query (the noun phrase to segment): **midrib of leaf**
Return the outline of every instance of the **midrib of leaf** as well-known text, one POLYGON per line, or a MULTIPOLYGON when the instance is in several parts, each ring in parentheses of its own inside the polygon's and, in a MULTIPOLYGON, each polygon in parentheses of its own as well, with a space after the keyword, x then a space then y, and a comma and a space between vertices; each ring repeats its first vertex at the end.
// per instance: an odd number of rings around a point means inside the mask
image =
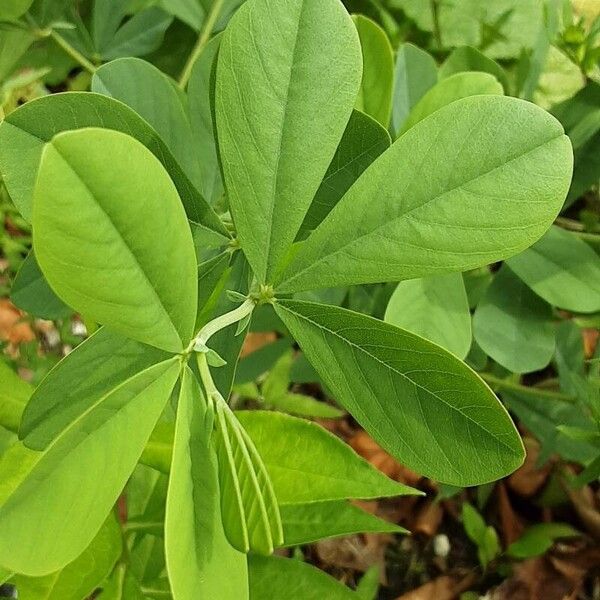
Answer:
POLYGON ((121 232, 112 219, 98 200, 89 185, 71 165, 56 146, 51 144, 68 168, 82 184, 87 191, 90 197, 101 212, 105 216, 106 220, 116 234, 117 239, 133 261, 135 267, 137 266, 153 295, 157 301, 162 313, 171 327, 178 340, 184 345, 189 340, 183 340, 163 303, 162 299, 153 284, 145 270, 144 266, 140 263, 137 257, 126 242, 121 232))
MULTIPOLYGON (((332 252, 318 258, 302 269, 295 272, 293 276, 284 280, 277 288, 283 291, 288 287, 290 283, 298 278, 306 272, 311 270, 318 264, 345 251, 350 246, 356 245, 359 241, 405 218, 429 205, 442 199, 446 196, 467 185, 473 183, 514 162, 521 159, 551 143, 558 139, 563 137, 563 134, 559 134, 507 160, 476 176, 461 182, 453 187, 442 192, 442 193, 427 199, 422 203, 409 209, 393 218, 392 220, 375 226, 375 227, 346 243, 332 252)), ((346 196, 351 193, 355 185, 376 165, 377 161, 375 161, 348 190, 338 205, 341 204, 346 196)), ((423 122, 433 116, 429 115, 423 122)), ((322 223, 326 223, 329 217, 322 223)), ((307 242, 311 241, 309 236, 307 242)), ((301 256, 301 252, 296 256, 301 256)))
POLYGON ((292 86, 300 28, 305 8, 305 0, 300 0, 300 10, 296 24, 293 49, 290 58, 289 73, 288 80, 283 101, 282 125, 278 142, 277 160, 275 166, 275 177, 273 181, 272 201, 270 204, 270 214, 268 222, 268 229, 265 254, 267 259, 265 278, 268 279, 270 272, 277 267, 277 264, 272 264, 272 258, 270 254, 273 235, 273 225, 275 210, 277 202, 280 177, 280 173, 279 166, 285 137, 290 90, 292 86))
MULTIPOLYGON (((381 365, 397 374, 402 378, 409 382, 417 388, 430 395, 452 410, 458 413, 463 417, 474 425, 478 429, 493 437, 499 443, 513 454, 513 449, 493 433, 487 429, 456 407, 439 396, 434 392, 419 384, 400 371, 388 364, 369 352, 364 348, 345 338, 336 332, 287 307, 280 304, 280 307, 297 316, 297 318, 303 319, 318 328, 340 339, 355 349, 365 354, 381 365)), ((489 391, 493 397, 493 392, 488 388, 487 384, 474 373, 474 377, 480 381, 489 391)), ((421 405, 421 399, 417 393, 419 405, 421 405)))
MULTIPOLYGON (((38 451, 29 449, 26 444, 26 437, 22 444, 29 450, 39 455, 32 467, 24 476, 14 489, 4 500, 0 499, 0 510, 4 507, 11 497, 18 492, 22 483, 37 469, 38 465, 42 464, 52 449, 56 446, 72 431, 81 423, 110 396, 136 378, 159 366, 165 365, 169 363, 175 364, 178 359, 174 357, 147 368, 124 381, 110 390, 89 407, 62 430, 43 451, 38 451)), ((133 400, 130 400, 121 406, 93 432, 89 432, 74 445, 73 449, 80 445, 90 435, 97 432, 111 420, 124 408, 133 400)), ((151 385, 157 380, 155 379, 148 383, 146 387, 138 392, 135 397, 136 398, 141 394, 151 385)), ((169 369, 164 369, 159 377, 167 373, 169 369)))

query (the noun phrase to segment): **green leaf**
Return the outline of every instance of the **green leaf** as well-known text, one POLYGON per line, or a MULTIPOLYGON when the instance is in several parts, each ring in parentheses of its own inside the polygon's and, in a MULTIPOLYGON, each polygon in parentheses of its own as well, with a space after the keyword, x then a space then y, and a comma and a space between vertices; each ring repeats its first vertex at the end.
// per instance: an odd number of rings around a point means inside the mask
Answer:
POLYGON ((397 138, 410 112, 427 91, 437 83, 438 75, 436 62, 430 54, 420 48, 409 43, 405 43, 398 50, 395 68, 395 83, 392 116, 392 129, 397 138))
POLYGON ((369 317, 341 308, 298 301, 278 300, 275 309, 338 402, 348 410, 376 441, 401 462, 420 473, 442 482, 464 487, 495 480, 515 470, 523 462, 523 447, 519 436, 506 411, 483 381, 468 367, 445 350, 415 335, 369 317))
POLYGON ((580 532, 569 525, 564 523, 538 523, 526 529, 518 540, 509 545, 507 549, 507 554, 514 558, 523 559, 530 558, 544 554, 553 545, 554 541, 561 538, 574 537, 581 535, 580 532))
POLYGON ((537 294, 552 305, 571 311, 588 313, 600 311, 600 259, 593 249, 573 234, 553 225, 538 242, 518 255, 511 258, 507 262, 511 270, 537 294))
POLYGON ((463 523, 466 532, 469 538, 477 545, 478 553, 478 557, 481 565, 485 569, 490 562, 499 554, 501 550, 497 534, 494 528, 487 525, 477 510, 468 503, 464 503, 462 511, 463 523))
POLYGON ((555 337, 551 307, 537 296, 507 267, 503 267, 496 275, 476 309, 473 320, 473 332, 476 341, 487 354, 500 364, 515 373, 525 373, 541 369, 549 364, 555 349, 555 337))
POLYGON ((411 111, 400 132, 400 135, 431 114, 443 107, 457 100, 471 96, 480 95, 503 95, 503 87, 496 78, 488 73, 478 72, 462 72, 445 78, 428 90, 411 111))
POLYGON ((33 2, 33 0, 3 0, 2 4, 0 7, 0 20, 16 20, 27 11, 33 2))
POLYGON ((118 29, 112 39, 98 50, 103 60, 109 60, 125 57, 142 56, 151 52, 159 47, 166 31, 173 19, 168 13, 155 6, 152 6, 135 14, 118 29))
POLYGON ((364 532, 379 533, 407 533, 406 529, 395 524, 383 520, 363 510, 344 500, 285 505, 281 507, 281 515, 283 526, 285 545, 291 546, 311 543, 321 539, 364 532))
POLYGON ((372 118, 354 109, 352 113, 338 147, 320 186, 316 193, 302 224, 301 231, 306 231, 314 229, 319 225, 362 173, 376 158, 390 146, 391 141, 388 132, 372 118))
POLYGON ((221 518, 216 455, 210 443, 214 416, 207 408, 206 401, 196 379, 187 367, 182 380, 177 413, 177 420, 165 521, 165 541, 167 566, 174 600, 188 600, 199 596, 227 600, 241 600, 248 598, 246 556, 233 548, 226 539, 221 518))
POLYGON ((249 556, 249 574, 250 600, 264 600, 265 598, 295 600, 356 600, 357 596, 348 588, 334 579, 329 575, 311 565, 304 563, 299 560, 280 557, 271 557, 249 556))
POLYGON ((116 562, 120 558, 122 547, 122 533, 114 514, 111 514, 85 551, 62 570, 40 578, 34 578, 18 575, 14 582, 17 588, 20 600, 84 600, 91 595, 111 572, 116 562))
POLYGON ((202 184, 198 154, 189 150, 195 147, 191 128, 187 113, 186 99, 173 81, 151 64, 139 58, 121 58, 101 66, 94 74, 92 81, 92 91, 117 99, 136 111, 158 134, 195 187, 201 189, 202 184))
POLYGON ((292 341, 289 337, 285 337, 265 345, 246 356, 240 360, 236 374, 235 381, 238 385, 255 381, 262 375, 267 372, 274 363, 292 346, 292 341))
POLYGON ((472 339, 471 328, 471 319, 468 300, 461 273, 433 276, 422 279, 407 280, 399 284, 390 299, 385 314, 385 321, 403 329, 421 336, 445 348, 461 359, 465 358, 469 351, 472 339))
POLYGON ((572 166, 571 144, 556 119, 535 106, 517 99, 497 96, 475 96, 456 101, 434 113, 406 132, 364 172, 322 223, 301 246, 280 278, 279 291, 292 292, 324 287, 406 279, 447 272, 467 270, 514 255, 536 241, 550 225, 560 208, 569 185, 572 166))
POLYGON ((10 545, 0 545, 0 563, 11 570, 33 576, 45 575, 60 569, 73 560, 87 547, 99 530, 135 465, 152 430, 170 395, 179 371, 179 360, 171 359, 143 371, 100 399, 67 428, 42 452, 31 450, 22 443, 15 444, 0 458, 0 539, 13 540, 10 545))
POLYGON ((353 20, 358 32, 362 49, 363 69, 362 80, 356 105, 357 109, 369 115, 381 124, 385 129, 389 125, 391 114, 394 77, 394 64, 393 51, 389 40, 385 32, 376 22, 362 15, 354 15, 353 20))
POLYGON ((31 385, 22 379, 4 362, 0 360, 0 426, 12 431, 16 431, 20 424, 23 412, 31 396, 33 389, 31 385))
POLYGON ((270 479, 260 454, 254 444, 229 407, 223 400, 219 399, 215 405, 217 438, 216 443, 219 466, 219 477, 221 493, 221 507, 223 524, 226 535, 233 547, 242 552, 252 551, 264 555, 272 554, 274 548, 283 544, 283 534, 277 499, 270 479))
POLYGON ((349 446, 319 425, 306 420, 280 413, 259 411, 239 411, 235 414, 252 439, 268 470, 278 500, 281 505, 353 498, 365 499, 420 494, 415 490, 390 479, 353 451, 349 446))
POLYGON ((240 241, 259 283, 269 282, 300 228, 306 212, 332 159, 352 110, 360 84, 360 46, 355 26, 339 0, 281 0, 274 4, 266 0, 252 0, 242 5, 231 21, 222 38, 217 69, 216 92, 216 118, 225 185, 240 241))
POLYGON ((174 352, 180 351, 192 337, 197 303, 197 267, 191 234, 175 187, 160 163, 142 144, 120 132, 100 129, 84 129, 60 134, 45 147, 34 193, 34 246, 39 265, 51 286, 67 304, 88 317, 134 339, 174 352))
POLYGON ((9 194, 22 215, 29 220, 31 216, 33 190, 44 145, 60 132, 87 127, 100 127, 121 131, 130 135, 146 146, 161 162, 171 177, 176 186, 189 218, 195 223, 204 227, 222 242, 227 242, 229 236, 217 216, 195 189, 158 133, 143 119, 125 104, 101 94, 72 92, 47 95, 27 103, 8 115, 0 125, 0 171, 9 194))
POLYGON ((221 35, 217 35, 209 42, 196 62, 193 67, 187 89, 188 97, 190 123, 195 142, 194 150, 197 155, 200 168, 201 188, 202 194, 210 203, 214 203, 223 193, 223 185, 219 162, 213 118, 214 114, 214 98, 215 72, 221 35))
POLYGON ((470 46, 461 46, 452 51, 439 70, 439 75, 440 79, 444 79, 458 73, 475 71, 488 73, 494 76, 502 85, 505 90, 508 90, 508 81, 505 70, 495 61, 491 59, 475 48, 470 46))
POLYGON ((10 299, 16 306, 34 316, 46 319, 59 319, 64 318, 71 314, 71 309, 62 302, 49 286, 37 264, 33 251, 31 251, 21 266, 12 285, 10 299))
POLYGON ((175 16, 198 32, 201 28, 205 18, 205 12, 201 0, 159 0, 159 5, 166 11, 175 16))
POLYGON ((105 328, 101 328, 60 361, 41 382, 34 392, 24 411, 19 431, 20 438, 25 440, 28 447, 37 450, 42 450, 48 447, 53 440, 87 412, 101 399, 138 373, 170 357, 168 353, 120 336, 105 328))

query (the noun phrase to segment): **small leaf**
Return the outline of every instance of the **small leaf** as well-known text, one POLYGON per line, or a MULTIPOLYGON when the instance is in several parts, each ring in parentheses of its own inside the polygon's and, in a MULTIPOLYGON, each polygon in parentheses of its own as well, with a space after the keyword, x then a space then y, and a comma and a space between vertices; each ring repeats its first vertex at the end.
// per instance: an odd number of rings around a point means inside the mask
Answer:
POLYGON ((221 40, 216 81, 216 119, 223 171, 229 201, 242 247, 260 284, 269 282, 300 228, 306 212, 334 154, 352 110, 360 84, 360 44, 352 20, 339 0, 280 0, 275 3, 264 0, 253 0, 242 5, 229 24, 221 40))
POLYGON ((353 20, 358 32, 362 49, 363 67, 362 80, 356 105, 357 109, 367 114, 380 123, 383 127, 387 128, 390 121, 394 75, 394 66, 393 51, 387 35, 383 29, 374 21, 362 15, 354 15, 353 20))
POLYGON ((34 195, 34 246, 39 264, 53 289, 74 309, 126 336, 172 352, 179 352, 192 337, 197 303, 197 267, 191 234, 175 187, 160 163, 142 144, 120 132, 100 129, 83 129, 59 134, 44 150, 34 195), (165 260, 169 266, 167 274, 164 269, 165 260))
POLYGON ((442 482, 464 487, 495 480, 515 470, 523 461, 523 448, 520 437, 505 409, 481 379, 463 363, 441 348, 415 335, 372 318, 341 308, 299 301, 279 300, 274 308, 338 402, 389 452, 401 462, 420 473, 442 482))
POLYGON ((399 280, 470 269, 514 255, 538 239, 550 225, 562 205, 571 178, 572 154, 570 143, 558 122, 536 106, 517 99, 498 96, 474 96, 451 103, 414 126, 368 167, 321 224, 299 248, 279 279, 278 291, 287 293, 336 286, 399 280))
POLYGON ((581 533, 568 524, 560 523, 541 523, 532 526, 526 529, 518 540, 509 545, 507 549, 507 554, 514 558, 523 559, 530 558, 544 554, 553 544, 555 540, 562 538, 575 537, 581 535, 581 533))
POLYGON ((403 133, 431 114, 443 107, 457 100, 471 96, 480 95, 503 95, 503 88, 496 78, 488 73, 473 72, 459 73, 442 80, 425 93, 411 111, 400 132, 403 133))
POLYGON ((355 593, 329 575, 314 567, 299 560, 280 557, 265 557, 250 555, 249 560, 249 576, 250 596, 251 600, 262 600, 267 598, 293 600, 357 600, 355 593))
POLYGON ((237 411, 236 415, 254 443, 267 469, 280 505, 352 498, 365 499, 422 494, 416 490, 390 479, 357 454, 348 445, 316 423, 280 413, 261 411, 237 411))
POLYGON ((251 551, 266 555, 271 554, 274 548, 283 544, 283 535, 278 505, 269 476, 261 458, 253 443, 225 402, 221 399, 216 401, 217 450, 219 461, 219 477, 221 484, 221 506, 224 529, 231 544, 241 552, 251 551))
POLYGON ((403 126, 410 112, 427 91, 436 84, 438 79, 437 66, 433 57, 424 50, 409 43, 405 43, 398 49, 395 68, 395 84, 392 117, 392 129, 397 137, 403 126))
POLYGON ((448 274, 419 279, 407 280, 399 284, 390 299, 385 314, 385 321, 421 336, 443 347, 462 359, 467 356, 472 342, 470 310, 462 274, 448 274))
POLYGON ((473 330, 476 341, 487 354, 512 372, 523 373, 539 370, 548 365, 554 353, 555 347, 555 335, 551 307, 532 292, 508 267, 504 266, 496 275, 476 309, 473 320, 473 330))
POLYGON ((321 539, 364 532, 379 533, 407 533, 406 529, 395 524, 387 522, 355 506, 347 501, 336 500, 334 501, 285 505, 281 507, 281 515, 283 526, 285 546, 301 545, 311 543, 321 539))
POLYGON ((600 259, 591 247, 571 233, 554 226, 537 242, 523 252, 507 261, 511 270, 537 294, 552 305, 568 310, 587 313, 600 310, 600 259))
POLYGON ((171 359, 143 371, 96 401, 88 410, 61 432, 43 452, 27 448, 27 439, 12 446, 0 459, 0 539, 13 540, 10 545, 0 544, 0 564, 16 572, 34 576, 42 576, 56 571, 75 559, 87 547, 99 530, 129 477, 171 393, 179 371, 179 360, 171 359))
POLYGON ((210 443, 214 417, 192 372, 187 367, 183 375, 177 411, 177 420, 172 464, 167 499, 165 531, 166 562, 174 600, 189 600, 198 596, 226 600, 243 600, 248 598, 246 557, 231 546, 226 538, 221 519, 216 455, 210 443))
POLYGON ((506 73, 502 67, 496 62, 475 48, 470 46, 462 46, 454 49, 439 69, 439 75, 440 79, 444 79, 458 73, 475 71, 488 73, 492 75, 501 83, 505 90, 508 90, 508 82, 506 73))

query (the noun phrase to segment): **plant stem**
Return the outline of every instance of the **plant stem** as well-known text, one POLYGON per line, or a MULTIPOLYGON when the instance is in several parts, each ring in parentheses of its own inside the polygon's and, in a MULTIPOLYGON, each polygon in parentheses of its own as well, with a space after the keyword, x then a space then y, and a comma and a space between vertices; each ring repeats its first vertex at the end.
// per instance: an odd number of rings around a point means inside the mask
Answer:
POLYGON ((564 229, 569 231, 574 235, 582 240, 594 245, 600 245, 600 234, 585 231, 583 225, 577 221, 563 217, 557 217, 555 221, 556 225, 564 229))
POLYGON ((482 372, 484 373, 478 373, 481 378, 493 387, 510 391, 514 391, 522 394, 531 395, 548 398, 549 399, 573 403, 576 399, 575 397, 567 394, 526 386, 504 379, 495 376, 489 373, 482 372))
POLYGON ((441 30, 439 18, 439 13, 438 0, 430 0, 431 12, 432 13, 433 29, 434 36, 439 50, 442 50, 441 30))
POLYGON ((203 51, 209 40, 223 6, 225 0, 214 0, 211 9, 206 18, 197 41, 185 64, 179 79, 179 88, 184 89, 189 81, 194 64, 203 51))
POLYGON ((206 392, 210 399, 215 400, 221 397, 221 395, 216 386, 213 379, 204 353, 197 353, 197 362, 200 376, 206 392))
POLYGON ((92 75, 96 70, 96 66, 78 51, 59 34, 53 30, 48 34, 61 48, 66 53, 77 62, 92 75))
POLYGON ((186 354, 190 354, 196 345, 206 345, 211 336, 219 331, 232 324, 240 321, 252 312, 255 306, 255 301, 248 297, 240 306, 235 309, 216 318, 205 325, 190 343, 186 350, 186 354))

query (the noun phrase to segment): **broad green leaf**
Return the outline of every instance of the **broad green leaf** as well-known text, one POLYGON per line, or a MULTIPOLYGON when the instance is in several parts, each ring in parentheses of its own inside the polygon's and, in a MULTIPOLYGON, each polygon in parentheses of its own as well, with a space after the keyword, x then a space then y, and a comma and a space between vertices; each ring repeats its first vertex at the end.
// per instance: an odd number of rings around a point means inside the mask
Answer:
POLYGON ((158 48, 162 42, 165 32, 172 21, 172 17, 166 12, 155 6, 151 6, 133 15, 116 31, 114 36, 103 46, 98 50, 103 60, 110 60, 125 57, 143 56, 158 48))
POLYGON ((9 194, 22 215, 29 220, 31 216, 33 189, 44 145, 60 132, 87 127, 100 127, 121 131, 130 135, 146 146, 161 162, 175 183, 189 219, 204 227, 220 240, 226 242, 229 236, 217 216, 195 189, 158 133, 143 119, 130 108, 121 102, 100 94, 71 92, 48 95, 29 102, 7 116, 0 126, 0 171, 9 194))
POLYGON ((507 261, 511 270, 537 294, 552 305, 571 311, 588 313, 600 310, 600 259, 593 249, 573 234, 554 226, 535 244, 507 261))
POLYGON ((354 109, 352 113, 335 154, 310 206, 302 224, 301 231, 308 231, 316 228, 368 166, 383 152, 390 146, 391 141, 388 132, 372 118, 354 109))
POLYGON ((159 0, 158 5, 168 12, 176 17, 197 31, 200 30, 205 18, 205 12, 201 0, 159 0))
POLYGON ((342 441, 319 425, 306 420, 280 413, 259 411, 239 411, 235 414, 252 439, 267 468, 280 505, 355 498, 364 499, 419 494, 419 492, 390 479, 367 462, 342 441))
POLYGON ((356 105, 357 109, 367 114, 380 123, 383 127, 387 128, 391 115, 393 86, 394 80, 394 61, 392 48, 386 33, 376 22, 362 15, 354 15, 353 19, 359 35, 362 50, 363 68, 362 80, 356 105))
POLYGON ((339 0, 281 0, 274 4, 266 0, 249 0, 236 13, 223 35, 217 68, 216 91, 216 118, 223 171, 229 201, 242 247, 260 283, 271 281, 275 271, 299 230, 307 210, 333 157, 352 110, 360 84, 361 72, 360 46, 355 26, 339 0))
POLYGON ((141 59, 133 58, 120 58, 104 65, 95 72, 92 81, 92 91, 117 99, 136 111, 160 136, 192 183, 198 190, 202 185, 198 154, 190 150, 195 146, 188 115, 185 96, 176 88, 176 83, 151 64, 141 59))
POLYGON ((532 104, 517 99, 498 96, 475 96, 456 101, 437 111, 407 131, 363 173, 322 223, 301 246, 280 278, 279 290, 286 293, 322 287, 407 279, 446 272, 467 270, 514 255, 536 241, 548 228, 561 207, 569 185, 572 167, 572 146, 553 117, 532 104))
POLYGON ((298 301, 278 300, 275 309, 338 402, 347 409, 377 442, 400 461, 416 471, 441 482, 464 487, 494 480, 514 471, 523 461, 523 448, 520 438, 505 409, 481 379, 463 363, 445 350, 415 335, 378 320, 341 308, 298 301))
POLYGON ((553 544, 557 539, 580 536, 580 532, 569 525, 564 523, 538 523, 526 529, 518 540, 509 545, 507 549, 507 554, 513 558, 526 559, 544 554, 553 544))
POLYGON ((445 78, 428 90, 411 111, 400 132, 402 134, 431 114, 443 107, 457 100, 471 96, 482 95, 503 95, 503 87, 494 76, 483 72, 462 72, 445 78))
POLYGON ((12 302, 18 307, 32 315, 46 319, 60 319, 68 316, 72 312, 52 290, 45 279, 37 263, 33 251, 31 251, 21 266, 13 283, 10 297, 12 302))
POLYGON ((119 333, 169 351, 179 352, 192 337, 197 303, 197 268, 191 233, 175 187, 160 163, 142 144, 120 132, 100 129, 83 129, 59 134, 44 150, 34 194, 34 246, 39 265, 51 286, 66 303, 95 321, 106 324, 119 333))
POLYGON ((476 341, 487 354, 500 364, 515 373, 525 373, 541 369, 549 364, 555 349, 555 337, 551 307, 537 296, 517 277, 507 267, 503 267, 496 275, 476 310, 473 319, 473 332, 476 341))
POLYGON ((432 56, 425 51, 407 42, 399 48, 396 59, 395 72, 395 83, 392 116, 392 129, 397 138, 410 112, 427 91, 437 83, 438 78, 437 65, 432 56))
POLYGON ((0 7, 0 20, 13 20, 17 19, 27 11, 33 2, 33 0, 3 0, 2 4, 0 7))
POLYGON ((231 258, 231 254, 226 251, 210 259, 199 264, 198 269, 198 310, 195 330, 198 331, 202 325, 206 324, 215 310, 227 278, 229 265, 231 258))
POLYGON ((210 203, 214 203, 223 194, 223 184, 221 174, 213 120, 214 106, 214 78, 221 35, 217 35, 209 42, 194 65, 187 88, 190 123, 194 140, 194 150, 198 157, 199 166, 201 171, 201 190, 204 196, 210 203))
POLYGON ((407 530, 393 523, 387 522, 343 500, 330 501, 301 504, 293 504, 281 506, 281 515, 283 526, 285 545, 290 546, 307 544, 326 538, 364 532, 379 533, 407 533, 407 530))
POLYGON ((207 409, 206 400, 192 372, 186 368, 183 376, 179 398, 176 429, 165 522, 165 541, 167 566, 174 600, 191 600, 196 597, 217 598, 224 600, 241 600, 248 598, 246 557, 231 546, 225 536, 221 519, 216 456, 210 442, 214 415, 207 409))
POLYGON ((0 564, 14 571, 33 576, 45 575, 58 570, 73 560, 86 548, 97 533, 131 473, 156 422, 170 395, 179 371, 179 360, 172 359, 149 368, 131 378, 99 400, 67 428, 42 452, 31 450, 22 443, 15 444, 0 458, 0 539, 12 540, 11 545, 0 545, 0 564))
POLYGON ((329 575, 313 566, 296 559, 291 559, 280 557, 264 557, 251 555, 249 559, 249 574, 250 600, 278 599, 296 600, 357 600, 355 593, 329 575))
POLYGON ((386 322, 421 336, 445 348, 461 359, 465 358, 469 351, 472 339, 470 309, 462 275, 458 273, 404 281, 399 284, 390 298, 385 315, 386 322))
POLYGON ((252 551, 264 555, 272 554, 274 548, 283 544, 283 534, 277 499, 267 471, 261 457, 254 444, 229 407, 223 400, 219 398, 215 407, 215 418, 217 435, 216 444, 219 467, 219 476, 221 495, 221 507, 223 526, 228 539, 234 548, 242 552, 252 551))
POLYGON ((508 82, 506 74, 503 68, 495 61, 491 59, 475 48, 470 46, 462 46, 457 48, 452 52, 441 66, 439 70, 439 75, 440 79, 444 79, 450 76, 458 73, 475 71, 486 72, 492 75, 501 83, 505 90, 508 90, 508 82))
POLYGON ((33 387, 21 378, 4 362, 0 360, 0 426, 12 431, 17 431, 22 417, 23 412, 30 398, 33 391, 33 387))
POLYGON ((62 432, 82 416, 104 396, 138 373, 169 358, 169 354, 118 335, 105 328, 101 328, 58 363, 41 382, 34 392, 24 411, 19 430, 19 434, 29 448, 42 451, 62 432))
POLYGON ((586 79, 579 66, 572 61, 561 51, 550 45, 548 53, 542 64, 543 68, 532 99, 540 106, 548 110, 555 105, 569 99, 582 89, 586 83, 586 79))
POLYGON ((111 572, 121 554, 122 546, 122 532, 114 514, 111 514, 101 528, 88 547, 74 561, 70 563, 62 570, 40 578, 34 578, 18 575, 15 580, 20 600, 84 600, 91 595, 111 572))
POLYGON ((36 39, 34 34, 28 30, 14 27, 16 28, 8 28, 0 30, 0 80, 4 80, 13 73, 19 61, 36 39))

